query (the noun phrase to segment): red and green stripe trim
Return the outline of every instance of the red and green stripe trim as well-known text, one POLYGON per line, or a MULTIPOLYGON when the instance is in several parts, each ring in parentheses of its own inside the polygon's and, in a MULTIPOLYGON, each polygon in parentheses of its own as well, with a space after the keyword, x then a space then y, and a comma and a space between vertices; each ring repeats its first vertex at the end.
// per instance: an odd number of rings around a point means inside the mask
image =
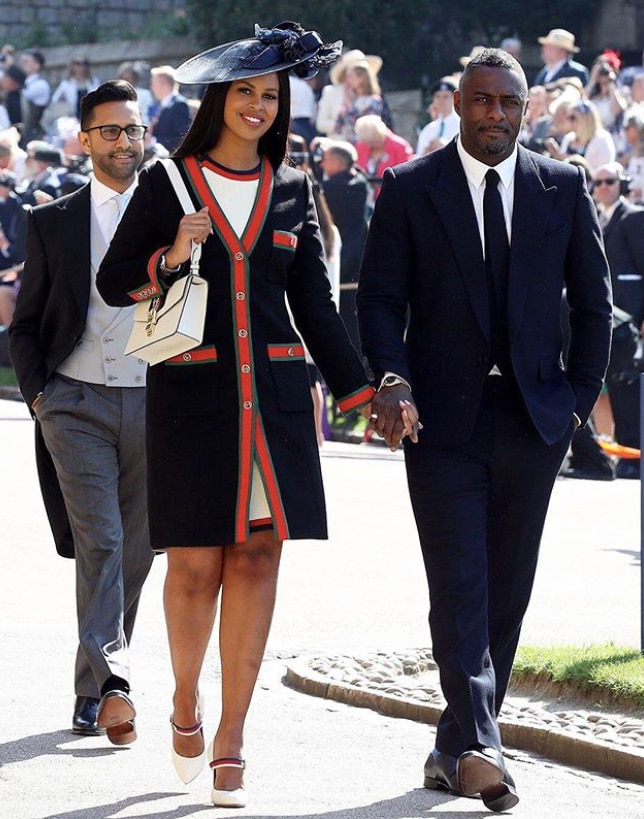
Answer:
POLYGON ((206 346, 193 349, 168 359, 164 363, 174 365, 193 365, 207 363, 217 362, 217 352, 215 346, 206 346))
POLYGON ((372 399, 375 394, 374 390, 371 386, 367 386, 343 398, 337 402, 340 410, 343 414, 346 414, 368 402, 372 399))
POLYGON ((267 346, 269 360, 280 360, 303 359, 305 356, 304 346, 301 344, 272 344, 267 346))
POLYGON ((273 233, 273 246, 280 247, 292 252, 295 252, 298 240, 297 235, 286 231, 275 230, 273 233))
POLYGON ((158 266, 161 256, 166 253, 170 246, 165 246, 154 253, 150 258, 147 265, 147 271, 149 279, 149 283, 138 289, 129 292, 128 295, 136 302, 144 301, 159 295, 163 292, 159 283, 157 274, 158 266))

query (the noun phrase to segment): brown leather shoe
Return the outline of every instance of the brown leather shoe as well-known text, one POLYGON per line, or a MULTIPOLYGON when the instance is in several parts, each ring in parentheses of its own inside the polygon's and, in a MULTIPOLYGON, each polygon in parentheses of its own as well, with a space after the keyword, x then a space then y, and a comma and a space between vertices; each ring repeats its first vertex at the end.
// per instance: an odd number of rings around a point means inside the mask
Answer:
POLYGON ((112 744, 119 745, 129 744, 135 741, 137 737, 135 723, 136 712, 132 701, 126 693, 120 690, 111 690, 104 694, 99 703, 97 713, 97 723, 99 728, 105 729, 109 740, 112 744))
POLYGON ((469 750, 459 756, 457 762, 457 782, 459 790, 466 796, 480 795, 486 807, 491 811, 500 812, 513 808, 519 801, 515 784, 505 765, 501 752, 493 748, 484 747, 479 750, 469 750))

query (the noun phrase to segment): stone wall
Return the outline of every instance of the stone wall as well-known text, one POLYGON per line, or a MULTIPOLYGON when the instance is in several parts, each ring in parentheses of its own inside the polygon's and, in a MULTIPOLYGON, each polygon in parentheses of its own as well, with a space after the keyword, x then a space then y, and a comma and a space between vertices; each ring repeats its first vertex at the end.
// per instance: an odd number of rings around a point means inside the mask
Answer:
POLYGON ((22 47, 32 45, 44 46, 72 42, 80 43, 111 39, 162 36, 171 32, 173 22, 181 20, 185 13, 184 0, 110 0, 106 3, 101 0, 14 0, 2 0, 0 19, 0 41, 15 43, 22 47))

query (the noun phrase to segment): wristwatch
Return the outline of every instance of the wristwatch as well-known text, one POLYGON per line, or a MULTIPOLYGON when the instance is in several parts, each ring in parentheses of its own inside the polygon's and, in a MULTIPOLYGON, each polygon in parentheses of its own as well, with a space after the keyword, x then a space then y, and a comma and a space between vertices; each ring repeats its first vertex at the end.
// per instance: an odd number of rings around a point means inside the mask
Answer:
POLYGON ((392 387, 398 385, 405 385, 408 389, 412 389, 411 388, 408 382, 404 379, 398 376, 391 374, 384 376, 378 388, 378 392, 382 389, 386 387, 392 387))
POLYGON ((167 266, 166 261, 166 255, 162 254, 160 258, 159 265, 163 272, 170 274, 177 273, 181 268, 181 264, 175 268, 171 268, 167 266))

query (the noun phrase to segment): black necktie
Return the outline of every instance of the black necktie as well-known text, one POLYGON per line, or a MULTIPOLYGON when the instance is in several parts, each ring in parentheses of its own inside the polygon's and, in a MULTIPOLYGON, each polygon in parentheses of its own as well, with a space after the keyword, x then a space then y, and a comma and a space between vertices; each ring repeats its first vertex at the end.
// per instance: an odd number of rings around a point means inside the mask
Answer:
POLYGON ((499 174, 493 169, 489 169, 485 176, 486 182, 483 205, 485 253, 485 266, 490 296, 491 306, 497 309, 493 313, 493 320, 504 317, 507 294, 510 252, 502 201, 498 186, 500 179, 499 174))

